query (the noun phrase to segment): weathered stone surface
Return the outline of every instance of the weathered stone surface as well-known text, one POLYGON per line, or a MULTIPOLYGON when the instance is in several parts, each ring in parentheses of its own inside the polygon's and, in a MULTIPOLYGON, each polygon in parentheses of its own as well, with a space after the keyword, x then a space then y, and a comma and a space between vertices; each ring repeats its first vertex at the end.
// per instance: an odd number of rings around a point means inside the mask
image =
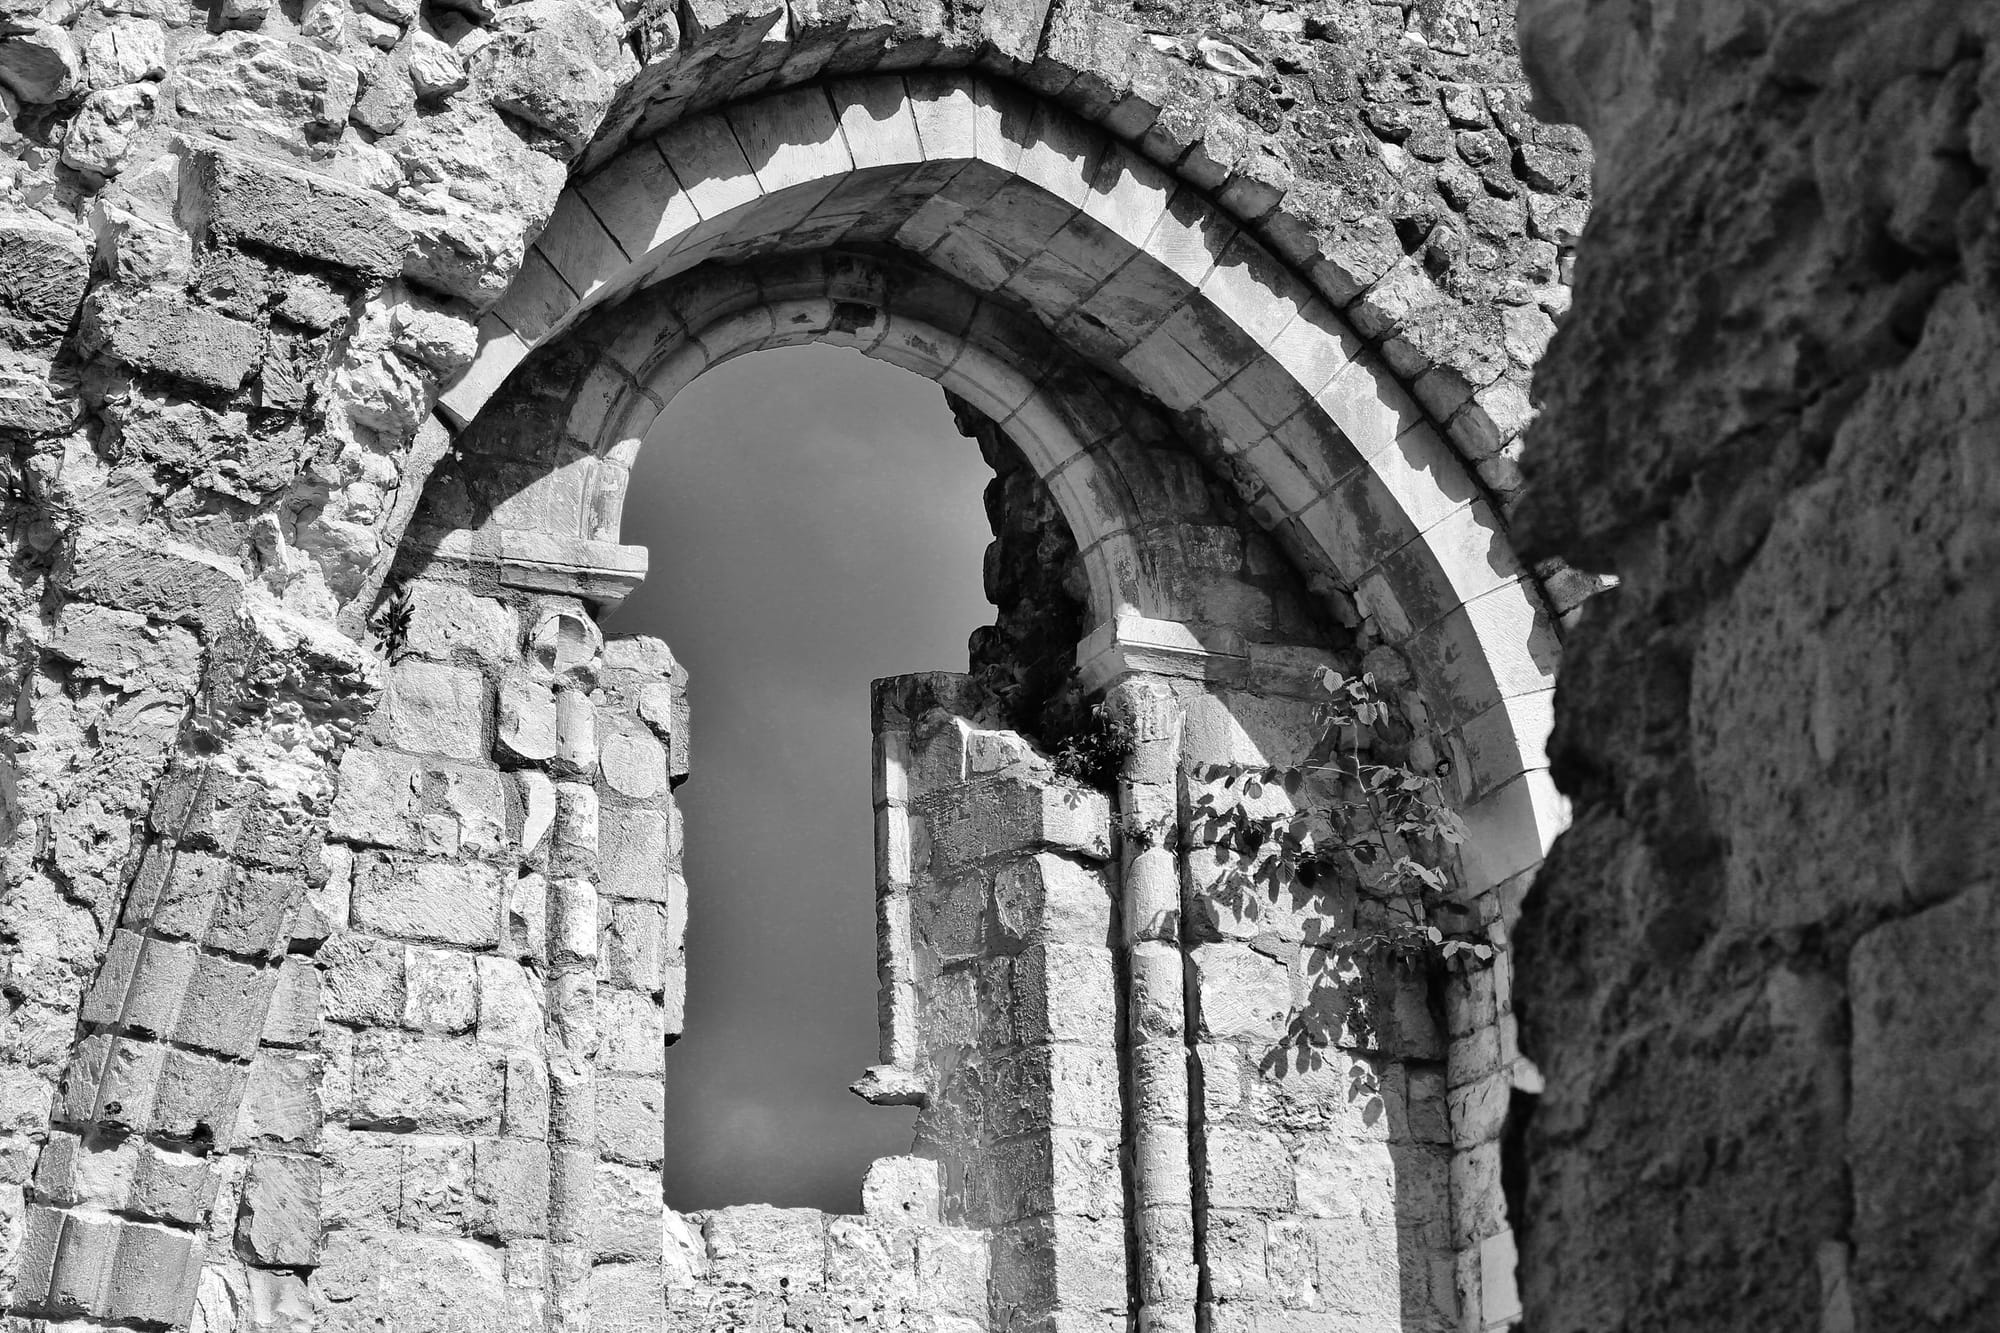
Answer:
POLYGON ((190 153, 182 186, 182 222, 193 232, 349 269, 377 280, 399 273, 411 236, 386 203, 377 196, 330 178, 281 167, 253 156, 217 148, 190 153))
POLYGON ((486 682, 477 670, 409 659, 395 664, 388 673, 387 692, 371 724, 378 739, 402 750, 465 759, 481 758, 487 751, 486 682))
POLYGON ((128 300, 108 294, 95 295, 86 306, 83 336, 88 347, 144 371, 156 373, 209 389, 236 391, 262 360, 263 334, 256 326, 193 303, 176 294, 150 293, 128 300))
POLYGON ((474 1240, 400 1234, 379 1235, 344 1232, 330 1236, 310 1286, 314 1327, 333 1333, 363 1333, 389 1326, 412 1333, 535 1333, 538 1329, 510 1299, 502 1250, 474 1240))
POLYGON ((95 528, 78 535, 65 581, 70 595, 150 617, 205 629, 218 627, 233 615, 242 595, 242 576, 238 571, 207 552, 127 530, 95 528))
POLYGON ((353 926, 400 939, 475 947, 492 947, 500 941, 504 889, 498 869, 473 862, 448 862, 370 853, 357 859, 351 909, 353 926))
POLYGON ((159 625, 140 614, 75 601, 58 612, 55 631, 48 645, 51 651, 74 662, 78 672, 124 688, 150 688, 183 691, 193 687, 201 664, 199 644, 190 632, 173 626, 159 625))
POLYGON ((491 1133, 499 1128, 503 1094, 500 1054, 469 1040, 432 1036, 407 1036, 393 1032, 362 1032, 355 1038, 353 1120, 359 1124, 412 1128, 434 1132, 491 1133))
POLYGON ((11 276, 4 292, 0 292, 0 331, 12 341, 30 342, 60 331, 69 323, 82 299, 88 276, 91 249, 76 232, 37 215, 10 213, 0 219, 0 263, 11 276))
POLYGON ((288 146, 303 147, 318 138, 336 133, 346 120, 358 92, 358 75, 354 64, 306 42, 239 31, 189 49, 177 61, 166 86, 184 123, 231 135, 246 134, 288 146))
POLYGON ((58 102, 72 93, 79 75, 81 62, 70 34, 63 28, 53 23, 30 20, 25 31, 0 41, 0 83, 23 102, 34 104, 58 102))
POLYGON ((618 34, 592 9, 574 0, 530 0, 503 9, 490 39, 474 54, 471 72, 494 105, 558 135, 578 147, 595 131, 616 90, 616 79, 631 59, 618 40, 618 34))

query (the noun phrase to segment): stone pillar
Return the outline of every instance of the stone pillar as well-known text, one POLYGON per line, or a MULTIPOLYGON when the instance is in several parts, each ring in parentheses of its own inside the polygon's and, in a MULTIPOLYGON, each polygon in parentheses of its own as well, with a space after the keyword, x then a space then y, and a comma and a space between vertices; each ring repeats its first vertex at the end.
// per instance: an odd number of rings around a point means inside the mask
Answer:
POLYGON ((1199 1284, 1189 1126, 1190 1088, 1185 967, 1181 939, 1182 900, 1177 848, 1179 711, 1172 689, 1163 681, 1136 675, 1120 682, 1106 695, 1116 717, 1131 727, 1135 745, 1118 778, 1123 898, 1120 941, 1126 970, 1125 1034, 1138 1268, 1137 1317, 1140 1333, 1194 1333, 1199 1284))

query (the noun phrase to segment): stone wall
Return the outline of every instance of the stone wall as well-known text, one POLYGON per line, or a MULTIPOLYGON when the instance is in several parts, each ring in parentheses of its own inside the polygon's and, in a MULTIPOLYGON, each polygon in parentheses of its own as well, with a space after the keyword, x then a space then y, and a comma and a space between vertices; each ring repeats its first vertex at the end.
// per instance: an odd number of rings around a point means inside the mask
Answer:
POLYGON ((2000 1216, 1993 1207, 2000 1077, 1990 1033, 2000 1004, 1993 880, 2000 826, 1994 661, 1999 587, 2000 267, 1993 184, 2000 161, 2000 9, 1989 3, 1735 1, 1637 8, 1541 0, 1521 5, 1523 46, 1543 114, 1581 124, 1598 148, 1597 204, 1578 256, 1575 305, 1536 380, 1545 409, 1529 442, 1528 541, 1623 583, 1589 608, 1568 643, 1553 755, 1577 816, 1530 896, 1518 969, 1524 1041, 1549 1080, 1527 1136, 1526 1303, 1536 1329, 1977 1329, 2000 1323, 2000 1216))
MULTIPOLYGON (((911 1319, 962 1320, 978 1271, 925 1274, 970 1242, 945 1203, 935 1225, 714 1214, 690 1225, 658 1207, 655 1093, 678 1010, 680 899, 670 785, 685 772, 685 718, 662 646, 598 640, 591 615, 644 573, 644 552, 616 544, 621 476, 641 438, 599 440, 610 392, 671 397, 557 328, 628 259, 611 224, 709 247, 715 267, 653 302, 669 314, 751 286, 740 327, 781 299, 815 303, 809 333, 957 364, 1088 544, 1091 683, 1164 672, 1152 759, 1179 765, 1165 719, 1206 696, 1249 711, 1347 632, 1411 660, 1404 710, 1456 769, 1478 844, 1466 874, 1496 924, 1555 819, 1535 730, 1551 667, 1544 587, 1571 603, 1560 569, 1523 570, 1506 543, 1528 372, 1560 311, 1584 190, 1580 140, 1522 118, 1507 7, 1492 0, 1232 6, 694 0, 678 5, 228 1, 197 12, 136 0, 16 0, 1 11, 0 428, 5 458, 4 699, 14 707, 0 796, 8 1012, 0 1021, 0 1304, 28 1316, 126 1326, 400 1327, 644 1325, 669 1291, 693 1320, 817 1318, 835 1306, 767 1301, 752 1250, 795 1250, 814 1300, 846 1300, 841 1245, 881 1255, 911 1319), (841 201, 892 187, 914 213, 929 179, 958 190, 908 233, 855 238, 877 275, 859 283, 832 230, 778 222, 802 159, 810 177, 836 105, 891 177, 847 157, 841 201), (515 402, 551 376, 562 417, 496 423, 478 410, 518 365, 515 402), (1106 276, 1119 267, 1117 332, 1054 311, 1106 276), (452 488, 508 425, 479 493, 452 488), (791 268, 714 272, 777 247, 791 268), (671 163, 659 135, 718 151, 671 163), (906 320, 962 320, 942 342, 906 320), (430 530, 401 541, 423 498, 430 530), (1065 438, 1090 466, 1057 466, 1065 438)), ((1184 958, 1160 911, 1187 887, 1160 847, 1121 850, 1123 999, 1124 1097, 1130 1303, 1148 1327, 1181 1327, 1224 1306, 1200 1226, 1213 1187, 1187 1085, 1142 1103, 1134 1071, 1191 1056, 1184 958)), ((1447 1013, 1473 1064, 1430 1034, 1378 1057, 1422 1086, 1509 1077, 1501 999, 1447 1013)), ((1461 1199, 1484 1198, 1490 1118, 1469 1114, 1449 1151, 1425 1112, 1382 1132, 1433 1184, 1446 1157, 1461 1199)), ((1452 1257, 1464 1319, 1470 1255, 1505 1229, 1458 1206, 1370 1245, 1452 1257)), ((1024 1250, 983 1270, 997 1292, 1062 1248, 1063 1203, 982 1217, 1024 1250)), ((1341 1320, 1281 1245, 1251 1306, 1341 1320)), ((1452 1287, 1429 1260, 1395 1279, 1403 1306, 1442 1319, 1452 1287)), ((1119 817, 1154 821, 1183 780, 1128 772, 1119 817)), ((1244 1223, 1284 1229, 1305 1214, 1273 1201, 1244 1223)), ((1279 933, 1260 955, 1297 968, 1301 942, 1279 933)), ((759 344, 686 320, 725 355, 759 344)), ((1043 1042, 979 1049, 1019 1065, 1043 1042)), ((1216 755, 1284 750, 1275 733, 1216 755)), ((1009 1136, 981 1129, 979 1168, 1009 1136)))

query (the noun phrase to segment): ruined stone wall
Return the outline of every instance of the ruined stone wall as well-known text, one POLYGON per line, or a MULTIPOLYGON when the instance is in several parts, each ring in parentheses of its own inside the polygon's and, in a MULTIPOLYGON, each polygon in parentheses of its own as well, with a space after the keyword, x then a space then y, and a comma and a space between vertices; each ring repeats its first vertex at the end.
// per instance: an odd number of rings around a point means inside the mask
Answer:
MULTIPOLYGON (((1223 278, 1201 304, 1171 285, 1133 321, 1179 320, 1155 350, 1219 384, 1210 416, 1174 424, 1194 452, 1128 478, 1153 549, 1120 574, 1220 598, 1202 624, 1255 623, 1254 644, 1322 645, 1350 621, 1385 640, 1424 632, 1441 724, 1514 794, 1495 805, 1494 882, 1539 857, 1538 746, 1513 739, 1546 688, 1537 590, 1504 546, 1527 373, 1559 310, 1583 192, 1578 140, 1521 119, 1506 6, 1484 0, 1237 7, 1040 3, 833 5, 707 0, 672 6, 234 0, 199 11, 134 0, 16 0, 1 11, 0 432, 6 445, 4 621, 14 722, 0 794, 8 1011, 0 1030, 7 1307, 96 1321, 293 1328, 395 1317, 406 1326, 638 1320, 657 1278, 729 1303, 756 1275, 742 1237, 836 1233, 716 1215, 692 1231, 644 1202, 657 1146, 647 1100, 677 1008, 671 799, 655 771, 684 736, 667 661, 653 646, 597 643, 587 614, 643 573, 643 553, 615 544, 622 459, 577 451, 553 421, 484 495, 450 490, 486 425, 466 418, 583 290, 564 278, 580 243, 617 249, 579 180, 668 127, 735 131, 695 113, 873 71, 930 76, 935 107, 998 109, 1016 139, 1062 114, 1117 142, 1122 181, 1180 200, 1166 257, 1223 278), (1491 680, 1468 601, 1487 595, 1516 658, 1505 682, 1491 680), (1322 396, 1356 435, 1271 432, 1322 396), (1293 570, 1314 505, 1322 562, 1305 597, 1293 570), (1187 551, 1174 538, 1180 494, 1197 497, 1187 551), (400 542, 426 493, 435 530, 400 542), (1479 751, 1473 700, 1504 743, 1479 751)), ((1135 1295, 1193 1304, 1194 1241, 1162 1221, 1132 1246, 1163 1261, 1135 1295)), ((781 106, 756 154, 685 182, 711 208, 791 147, 781 106)), ((1010 293, 978 329, 1024 366, 1053 340, 1010 293)), ((1062 356, 1112 363, 1102 335, 1069 321, 1062 356)), ((1111 623, 1089 648, 1102 670, 1125 649, 1111 623)), ((1042 260, 1034 291, 1059 293, 1076 274, 1042 260)), ((595 379, 557 395, 572 413, 604 387, 595 379)), ((893 1269, 912 1253, 865 1223, 893 1269)), ((1180 967, 1147 936, 1128 955, 1180 967)), ((1249 670, 1240 634, 1221 669, 1249 670)), ((557 344, 541 367, 583 363, 557 344)), ((1178 1142, 1162 1117, 1147 1144, 1178 1142)))
POLYGON ((1643 8, 1539 0, 1521 7, 1523 46, 1544 114, 1581 124, 1598 150, 1597 203, 1577 260, 1576 303, 1536 381, 1546 411, 1530 434, 1527 533, 1536 548, 1624 580, 1587 610, 1567 645, 1553 757, 1577 814, 1530 896, 1519 966, 1524 1043, 1549 1080, 1525 1143, 1527 1318, 1540 1333, 1606 1329, 1971 1330, 2000 1323, 2000 1216, 1995 1213, 1999 927, 1992 884, 2000 840, 1995 644, 2000 641, 2000 374, 2000 225, 1992 190, 2000 162, 2000 6, 1954 0, 1853 3, 1725 0, 1643 8))

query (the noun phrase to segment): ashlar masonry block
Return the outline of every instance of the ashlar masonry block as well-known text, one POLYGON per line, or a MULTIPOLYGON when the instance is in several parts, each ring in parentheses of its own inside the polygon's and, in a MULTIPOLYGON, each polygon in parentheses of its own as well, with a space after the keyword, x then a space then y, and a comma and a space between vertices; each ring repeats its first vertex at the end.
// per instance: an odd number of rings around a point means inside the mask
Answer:
POLYGON ((1005 777, 956 787, 922 798, 920 807, 930 828, 932 873, 943 877, 991 856, 1047 847, 1101 862, 1110 856, 1109 799, 1100 792, 1062 786, 1042 786, 1005 777))
POLYGON ((648 808, 605 807, 600 814, 598 856, 598 887, 606 896, 673 904, 679 883, 680 842, 677 817, 673 811, 648 808))
POLYGON ((401 750, 465 760, 479 759, 486 751, 487 715, 485 678, 478 670, 406 657, 396 662, 388 674, 386 695, 370 722, 371 736, 401 750))
POLYGON ((481 948, 494 947, 500 942, 505 888, 498 868, 474 861, 440 861, 373 853, 357 858, 351 910, 354 927, 400 939, 481 948))

